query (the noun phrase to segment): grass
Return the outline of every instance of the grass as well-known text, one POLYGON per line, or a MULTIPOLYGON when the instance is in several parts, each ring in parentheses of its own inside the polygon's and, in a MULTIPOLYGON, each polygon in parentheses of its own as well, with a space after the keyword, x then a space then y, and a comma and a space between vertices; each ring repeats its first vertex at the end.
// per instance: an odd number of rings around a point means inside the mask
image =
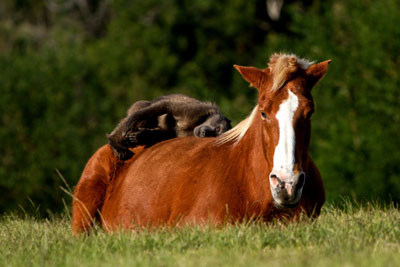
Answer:
POLYGON ((382 207, 370 204, 359 206, 347 203, 341 209, 332 206, 324 208, 321 216, 317 220, 286 224, 275 222, 268 225, 258 222, 251 222, 217 228, 211 227, 191 227, 135 232, 120 232, 108 235, 98 228, 90 235, 77 238, 71 236, 69 216, 60 217, 47 220, 39 220, 27 216, 23 218, 13 215, 5 215, 0 218, 0 266, 197 266, 360 266, 400 266, 400 211, 394 207, 382 207))

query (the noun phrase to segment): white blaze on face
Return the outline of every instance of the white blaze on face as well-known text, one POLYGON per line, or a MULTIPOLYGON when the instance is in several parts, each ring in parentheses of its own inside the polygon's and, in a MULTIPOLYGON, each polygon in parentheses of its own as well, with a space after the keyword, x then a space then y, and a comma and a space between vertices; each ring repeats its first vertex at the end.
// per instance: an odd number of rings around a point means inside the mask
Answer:
POLYGON ((279 140, 278 144, 275 149, 273 162, 274 164, 272 172, 282 179, 287 178, 291 178, 295 176, 293 170, 294 170, 295 156, 295 134, 293 126, 293 117, 298 106, 298 98, 295 94, 288 90, 289 97, 280 104, 279 109, 276 115, 279 125, 279 140))

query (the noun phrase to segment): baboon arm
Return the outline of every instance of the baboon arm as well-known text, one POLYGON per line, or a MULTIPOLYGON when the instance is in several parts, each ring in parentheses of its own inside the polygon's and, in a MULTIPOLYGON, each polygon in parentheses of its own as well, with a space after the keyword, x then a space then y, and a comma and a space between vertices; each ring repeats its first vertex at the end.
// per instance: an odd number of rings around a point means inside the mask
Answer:
POLYGON ((161 115, 167 113, 171 112, 171 108, 168 104, 164 102, 159 102, 161 103, 155 103, 149 106, 132 113, 124 124, 124 129, 125 131, 130 130, 137 129, 140 122, 147 120, 150 118, 156 118, 161 115))

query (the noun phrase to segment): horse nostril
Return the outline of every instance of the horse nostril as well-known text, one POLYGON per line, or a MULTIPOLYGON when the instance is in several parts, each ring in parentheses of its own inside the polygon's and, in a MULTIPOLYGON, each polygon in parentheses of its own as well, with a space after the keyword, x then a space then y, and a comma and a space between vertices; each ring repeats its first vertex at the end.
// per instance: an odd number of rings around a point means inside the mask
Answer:
POLYGON ((281 180, 278 176, 274 174, 270 174, 270 179, 272 183, 273 186, 278 188, 283 189, 285 186, 285 182, 281 180))

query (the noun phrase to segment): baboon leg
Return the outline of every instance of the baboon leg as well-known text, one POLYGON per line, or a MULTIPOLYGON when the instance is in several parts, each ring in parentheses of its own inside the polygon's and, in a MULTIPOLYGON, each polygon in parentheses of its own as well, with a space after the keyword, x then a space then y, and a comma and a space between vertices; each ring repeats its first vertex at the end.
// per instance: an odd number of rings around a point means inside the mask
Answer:
POLYGON ((133 131, 131 132, 136 131, 147 121, 157 121, 158 117, 164 114, 174 114, 171 110, 171 108, 169 104, 165 101, 161 101, 159 102, 153 103, 150 105, 137 111, 132 113, 127 119, 124 123, 123 128, 124 128, 124 132, 133 131))
POLYGON ((140 107, 147 106, 140 109, 132 112, 127 118, 123 119, 117 127, 108 137, 109 144, 116 153, 116 156, 123 161, 127 160, 132 157, 134 153, 128 149, 142 144, 135 141, 135 132, 139 131, 139 128, 148 126, 148 124, 154 124, 155 128, 157 125, 157 120, 158 116, 163 114, 163 111, 167 109, 161 105, 148 105, 148 103, 139 101, 141 104, 135 107, 136 103, 130 110, 130 111, 140 107), (130 138, 127 137, 129 134, 130 138))
POLYGON ((126 134, 124 135, 120 130, 112 135, 108 135, 108 143, 115 153, 115 156, 119 159, 123 161, 125 161, 131 158, 134 154, 133 152, 129 150, 129 147, 134 147, 137 145, 133 143, 130 143, 126 136, 126 134))
POLYGON ((107 144, 98 150, 89 160, 84 169, 80 179, 76 187, 75 186, 72 208, 72 232, 76 235, 80 233, 84 233, 90 231, 93 226, 94 221, 98 219, 99 213, 98 213, 102 206, 110 178, 111 173, 117 165, 117 159, 115 158, 111 149, 107 144))
POLYGON ((128 148, 137 146, 137 144, 130 141, 126 136, 127 132, 126 133, 125 125, 129 117, 134 113, 148 106, 152 103, 150 101, 146 101, 137 101, 131 106, 127 112, 128 116, 124 118, 112 132, 111 134, 107 135, 108 141, 109 144, 114 151, 116 156, 121 160, 125 161, 131 158, 135 154, 128 148))
POLYGON ((141 101, 138 101, 133 104, 132 105, 128 110, 127 113, 127 115, 131 115, 132 113, 149 106, 152 103, 149 101, 143 100, 139 100, 141 101))

